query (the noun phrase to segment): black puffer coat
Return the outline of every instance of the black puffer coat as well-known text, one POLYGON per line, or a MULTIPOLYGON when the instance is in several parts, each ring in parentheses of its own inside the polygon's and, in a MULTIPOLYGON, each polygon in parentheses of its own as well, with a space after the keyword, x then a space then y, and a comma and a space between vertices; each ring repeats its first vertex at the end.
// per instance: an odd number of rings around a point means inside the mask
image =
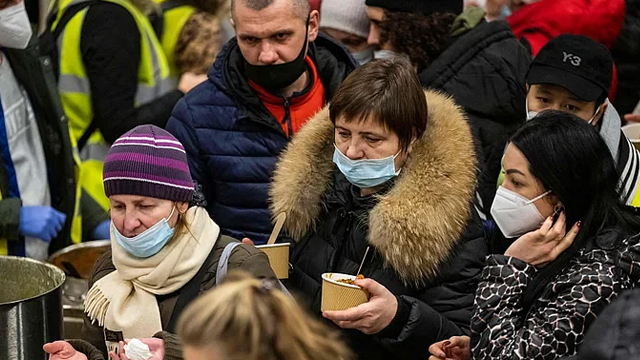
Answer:
POLYGON ((334 130, 326 109, 310 121, 295 138, 278 164, 271 193, 273 213, 288 213, 286 229, 298 242, 294 248, 291 260, 293 267, 289 281, 290 288, 305 295, 315 313, 320 311, 321 275, 326 272, 355 274, 368 246, 372 249, 361 273, 382 284, 398 297, 399 306, 394 319, 388 327, 376 335, 366 335, 356 330, 344 331, 345 338, 360 359, 427 359, 429 344, 468 331, 474 292, 487 250, 480 222, 471 208, 476 178, 474 149, 469 128, 461 112, 450 99, 435 93, 427 93, 429 120, 426 133, 415 145, 399 177, 376 196, 365 197, 340 174, 332 162, 334 130))
POLYGON ((470 122, 481 156, 479 186, 479 192, 482 196, 484 212, 487 213, 494 194, 505 144, 510 136, 524 123, 526 116, 526 76, 531 60, 530 54, 514 36, 508 24, 502 21, 488 22, 482 21, 478 26, 455 40, 432 64, 419 75, 422 86, 440 90, 452 96, 458 105, 464 109, 470 122))

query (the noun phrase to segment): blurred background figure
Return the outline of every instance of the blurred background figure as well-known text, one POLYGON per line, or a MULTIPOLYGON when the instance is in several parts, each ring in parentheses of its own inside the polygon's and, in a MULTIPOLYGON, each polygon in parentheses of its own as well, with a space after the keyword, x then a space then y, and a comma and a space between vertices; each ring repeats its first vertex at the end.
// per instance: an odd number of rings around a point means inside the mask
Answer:
POLYGON ((267 280, 257 280, 242 272, 230 273, 223 284, 200 298, 186 309, 178 324, 178 335, 184 343, 184 360, 351 360, 352 356, 337 334, 301 310, 294 301, 278 289, 277 285, 267 280))
POLYGON ((366 42, 369 34, 369 20, 367 16, 364 0, 322 0, 320 16, 320 30, 349 49, 350 52, 359 63, 361 65, 366 63, 373 59, 373 48, 366 42))
POLYGON ((532 55, 536 56, 540 49, 550 40, 561 34, 583 35, 589 37, 610 49, 614 44, 621 30, 625 15, 625 0, 538 0, 525 2, 516 0, 511 0, 508 5, 512 12, 507 20, 517 38, 530 50, 532 55))
POLYGON ((534 57, 547 41, 561 34, 570 34, 587 36, 607 47, 612 52, 616 68, 610 99, 621 114, 629 114, 624 117, 626 121, 640 122, 640 109, 632 116, 640 95, 640 44, 637 40, 640 36, 640 1, 635 0, 484 0, 465 0, 465 6, 485 8, 487 21, 506 19, 516 35, 530 50, 534 57))
MULTIPOLYGON (((525 2, 516 0, 511 0, 508 5, 513 13, 506 19, 513 31, 515 36, 530 50, 531 54, 535 57, 543 46, 552 39, 562 34, 584 35, 600 43, 609 49, 613 47, 622 29, 625 15, 625 0, 538 0, 525 2)), ((615 74, 610 92, 610 99, 615 99, 617 84, 617 78, 615 74)))
POLYGON ((489 20, 502 18, 507 20, 514 33, 531 52, 533 56, 551 39, 562 34, 584 35, 606 46, 612 53, 615 63, 614 79, 610 93, 610 99, 621 114, 631 114, 640 97, 640 44, 637 40, 640 36, 640 1, 634 0, 487 0, 485 7, 489 20))
POLYGON ((153 0, 160 6, 156 13, 151 15, 152 23, 160 41, 168 61, 172 76, 177 79, 183 74, 189 72, 200 75, 206 73, 213 63, 223 44, 227 39, 228 35, 223 23, 228 21, 229 1, 225 0, 153 0))
POLYGON ((516 10, 527 4, 538 2, 539 0, 464 0, 465 8, 470 7, 478 7, 484 9, 486 13, 486 17, 487 21, 504 20, 516 10))
MULTIPOLYGON (((171 70, 161 45, 147 17, 157 6, 150 0, 103 0, 89 1, 55 0, 48 18, 47 28, 41 37, 43 49, 54 59, 55 71, 58 77, 58 89, 68 121, 71 140, 78 153, 80 166, 79 181, 82 188, 83 202, 95 202, 105 211, 110 207, 102 186, 102 171, 104 159, 111 143, 124 133, 138 125, 149 124, 164 127, 175 104, 186 92, 206 78, 189 72, 183 74, 177 83, 171 76, 171 70)), ((108 238, 108 227, 107 223, 95 237, 108 238)))
POLYGON ((640 0, 626 0, 626 13, 622 29, 611 51, 618 71, 618 79, 617 94, 613 103, 621 114, 636 114, 635 119, 629 115, 625 115, 625 120, 629 121, 633 120, 640 121, 640 107, 635 107, 640 99, 640 42, 637 40, 640 39, 640 0))
POLYGON ((27 256, 44 261, 50 253, 82 239, 72 151, 66 120, 56 89, 50 59, 39 55, 37 37, 33 36, 23 1, 0 1, 0 255, 27 256))

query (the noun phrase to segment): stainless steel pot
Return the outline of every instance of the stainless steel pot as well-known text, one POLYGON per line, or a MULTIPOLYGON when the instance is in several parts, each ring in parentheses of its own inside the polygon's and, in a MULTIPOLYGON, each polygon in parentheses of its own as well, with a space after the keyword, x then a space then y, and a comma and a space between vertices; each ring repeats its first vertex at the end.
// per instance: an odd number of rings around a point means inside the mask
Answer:
POLYGON ((64 271, 67 276, 64 284, 62 288, 64 321, 64 331, 65 337, 69 339, 80 338, 83 324, 84 314, 84 302, 88 287, 88 279, 97 260, 103 253, 110 249, 110 240, 98 240, 94 241, 71 245, 53 254, 49 259, 49 263, 53 264, 64 271))
POLYGON ((52 265, 25 258, 6 256, 0 256, 0 360, 43 360, 47 358, 42 348, 43 344, 53 341, 63 339, 62 323, 62 285, 65 280, 64 272, 52 265))

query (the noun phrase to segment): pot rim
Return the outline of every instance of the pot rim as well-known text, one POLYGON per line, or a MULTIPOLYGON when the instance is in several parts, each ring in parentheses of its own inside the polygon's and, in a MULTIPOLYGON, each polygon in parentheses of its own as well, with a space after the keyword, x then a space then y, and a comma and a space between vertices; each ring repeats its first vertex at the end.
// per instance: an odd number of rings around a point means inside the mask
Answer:
POLYGON ((14 260, 31 262, 31 263, 44 266, 62 275, 61 281, 58 285, 47 291, 32 297, 22 299, 9 302, 0 303, 0 307, 11 306, 22 303, 42 297, 48 295, 62 287, 66 279, 66 275, 62 270, 51 264, 25 257, 11 256, 2 256, 2 258, 7 259, 14 260))

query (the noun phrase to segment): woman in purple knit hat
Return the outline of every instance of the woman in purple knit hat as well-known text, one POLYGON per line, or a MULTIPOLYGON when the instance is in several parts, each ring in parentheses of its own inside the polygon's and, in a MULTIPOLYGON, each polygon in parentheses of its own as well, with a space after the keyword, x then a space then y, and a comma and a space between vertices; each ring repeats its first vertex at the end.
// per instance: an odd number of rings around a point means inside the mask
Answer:
POLYGON ((105 192, 109 198, 111 207, 111 249, 98 260, 89 279, 89 290, 85 303, 85 316, 81 339, 56 342, 44 345, 44 350, 51 355, 50 360, 102 360, 106 359, 125 360, 135 352, 148 352, 143 358, 152 359, 182 359, 181 344, 173 332, 181 311, 199 294, 213 287, 222 277, 225 270, 242 269, 259 278, 277 281, 265 254, 252 247, 220 234, 220 228, 210 218, 203 207, 189 205, 194 193, 194 185, 187 163, 186 153, 181 143, 169 133, 153 125, 142 125, 126 133, 113 143, 105 162, 103 176, 105 192), (141 340, 123 347, 123 339, 137 339, 141 340))

